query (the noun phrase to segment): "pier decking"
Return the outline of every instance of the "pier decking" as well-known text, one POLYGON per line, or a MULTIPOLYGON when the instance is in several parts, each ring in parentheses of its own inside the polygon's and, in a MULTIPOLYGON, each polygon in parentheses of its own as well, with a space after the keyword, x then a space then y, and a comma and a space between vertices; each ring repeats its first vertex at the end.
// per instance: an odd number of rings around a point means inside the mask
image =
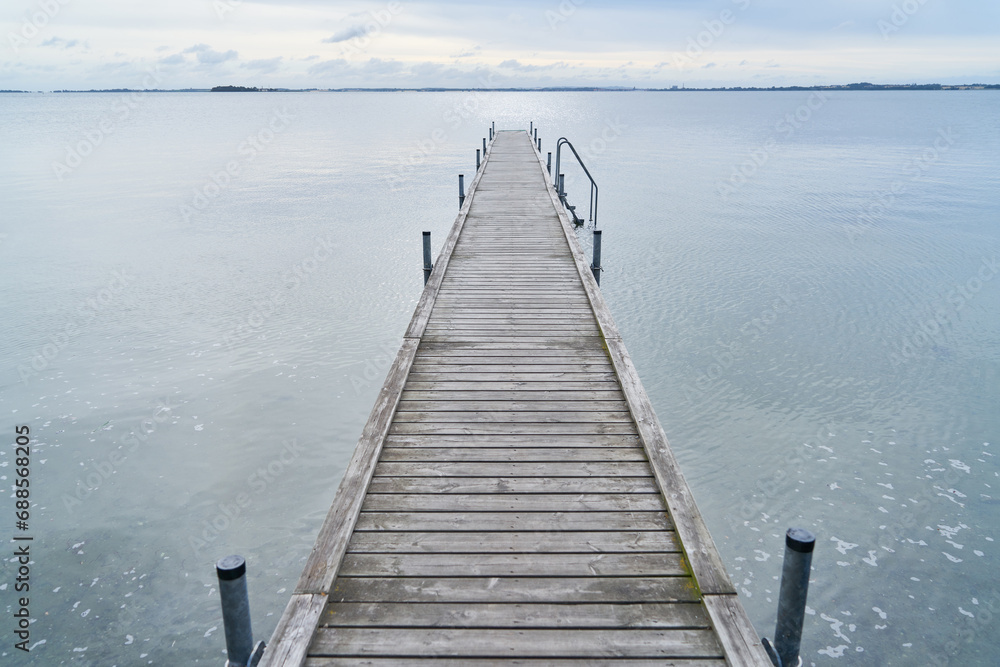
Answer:
POLYGON ((371 665, 607 664, 621 659, 632 665, 770 665, 736 595, 556 195, 527 133, 498 131, 437 262, 302 576, 265 653, 263 665, 371 665))

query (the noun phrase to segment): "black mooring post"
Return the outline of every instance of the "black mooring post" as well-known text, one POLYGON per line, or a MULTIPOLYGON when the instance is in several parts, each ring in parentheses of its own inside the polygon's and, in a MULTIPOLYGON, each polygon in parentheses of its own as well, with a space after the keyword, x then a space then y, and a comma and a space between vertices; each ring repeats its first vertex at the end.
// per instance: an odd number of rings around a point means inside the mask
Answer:
POLYGON ((601 244, 602 234, 601 230, 594 230, 593 235, 593 262, 591 269, 596 282, 600 287, 601 261, 601 244))
POLYGON ((552 168, 552 153, 548 151, 547 158, 547 171, 551 176, 552 168))
POLYGON ((422 232, 423 248, 423 255, 424 285, 428 282, 431 272, 433 268, 431 252, 431 232, 429 231, 422 232))
POLYGON ((811 565, 812 554, 815 546, 815 536, 807 530, 798 528, 790 528, 786 534, 786 542, 779 596, 779 604, 773 649, 765 639, 764 645, 773 663, 780 667, 794 667, 798 664, 811 565))
POLYGON ((477 172, 478 172, 481 166, 480 149, 476 149, 476 168, 477 172))
POLYGON ((465 199, 464 182, 464 175, 460 174, 458 178, 459 178, 459 198, 460 210, 464 203, 465 199))
POLYGON ((237 555, 230 555, 218 561, 216 566, 223 616, 224 632, 227 650, 228 665, 235 667, 255 667, 259 662, 263 654, 265 646, 263 641, 254 646, 248 594, 245 559, 237 555))
POLYGON ((487 150, 487 141, 485 137, 484 137, 482 141, 483 141, 483 145, 482 149, 484 157, 487 150))

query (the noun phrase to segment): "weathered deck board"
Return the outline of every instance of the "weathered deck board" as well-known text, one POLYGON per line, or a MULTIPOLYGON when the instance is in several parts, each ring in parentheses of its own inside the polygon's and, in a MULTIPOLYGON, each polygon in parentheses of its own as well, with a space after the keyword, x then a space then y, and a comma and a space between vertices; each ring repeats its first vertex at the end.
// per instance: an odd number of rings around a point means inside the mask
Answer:
POLYGON ((536 447, 532 448, 522 447, 505 448, 499 447, 437 447, 431 448, 399 447, 383 447, 381 462, 421 462, 438 461, 461 462, 502 462, 537 463, 579 461, 597 462, 612 461, 617 462, 646 461, 644 450, 639 447, 609 447, 599 448, 582 448, 536 447))
POLYGON ((396 359, 293 597, 265 653, 264 665, 355 665, 648 664, 689 666, 769 665, 729 581, 554 190, 548 185, 540 158, 524 132, 497 133, 422 294, 396 359))
POLYGON ((711 620, 701 604, 674 604, 652 603, 626 604, 595 604, 587 603, 568 605, 545 603, 509 603, 505 604, 485 603, 405 603, 399 604, 340 603, 329 606, 321 622, 328 627, 364 627, 376 624, 406 627, 507 628, 556 628, 565 627, 596 628, 683 628, 694 629, 711 627, 711 620))
MULTIPOLYGON (((340 601, 363 602, 435 602, 443 600, 454 602, 546 602, 550 603, 613 602, 627 603, 637 600, 652 602, 692 602, 698 599, 698 593, 691 583, 689 577, 584 576, 534 577, 400 577, 387 573, 380 577, 338 577, 329 595, 330 605, 340 601)), ((385 644, 392 644, 396 638, 383 637, 385 644)))
POLYGON ((587 553, 591 554, 633 552, 671 552, 680 550, 673 531, 633 530, 575 531, 543 531, 521 532, 486 531, 447 531, 422 533, 407 531, 380 531, 374 532, 360 531, 356 533, 349 548, 349 553, 480 553, 587 553))
POLYGON ((710 629, 689 630, 655 629, 604 630, 576 629, 572 631, 543 629, 468 629, 460 628, 438 629, 392 629, 392 640, 387 642, 387 633, 378 629, 356 628, 319 629, 309 652, 317 657, 342 655, 353 656, 460 656, 470 659, 504 657, 561 657, 650 658, 695 657, 718 658, 722 650, 718 640, 710 629))
MULTIPOLYGON (((477 657, 474 663, 476 667, 570 667, 602 667, 609 664, 607 658, 588 659, 580 658, 548 658, 540 659, 520 658, 494 659, 477 657)), ((413 657, 395 658, 375 658, 363 657, 353 658, 331 657, 311 657, 303 664, 308 667, 411 667, 414 663, 413 657)), ((640 659, 630 658, 627 663, 628 667, 727 667, 727 662, 722 659, 691 660, 681 659, 640 659)), ((418 664, 422 667, 468 667, 470 663, 468 656, 458 658, 421 658, 418 664)))
POLYGON ((484 531, 494 532, 539 531, 543 532, 566 531, 664 531, 672 529, 672 524, 668 516, 661 511, 592 512, 453 512, 361 512, 355 528, 357 532, 367 531, 468 532, 484 531))
POLYGON ((576 576, 630 576, 639 571, 650 576, 686 576, 685 566, 679 553, 601 554, 453 554, 362 554, 350 553, 345 556, 339 572, 340 577, 373 577, 383 575, 388 572, 397 577, 451 577, 576 576))

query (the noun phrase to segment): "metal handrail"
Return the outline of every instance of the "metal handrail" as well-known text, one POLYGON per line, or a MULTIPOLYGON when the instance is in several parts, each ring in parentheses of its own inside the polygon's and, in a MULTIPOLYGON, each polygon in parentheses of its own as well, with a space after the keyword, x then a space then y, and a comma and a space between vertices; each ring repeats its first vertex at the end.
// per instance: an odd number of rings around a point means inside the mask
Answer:
MULTIPOLYGON (((555 169, 552 175, 553 179, 553 184, 556 188, 562 202, 568 209, 566 202, 566 194, 560 186, 560 174, 561 148, 563 144, 567 144, 572 151, 581 167, 591 182, 590 203, 590 220, 593 221, 595 229, 597 225, 598 186, 573 145, 567 138, 563 137, 557 141, 555 169)), ((574 218, 576 217, 574 210, 574 218)))

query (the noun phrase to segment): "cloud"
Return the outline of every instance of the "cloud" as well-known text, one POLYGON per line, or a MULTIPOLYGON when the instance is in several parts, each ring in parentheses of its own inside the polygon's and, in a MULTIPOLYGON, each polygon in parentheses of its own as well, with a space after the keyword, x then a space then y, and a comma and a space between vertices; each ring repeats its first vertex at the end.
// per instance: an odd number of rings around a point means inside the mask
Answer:
POLYGON ((340 43, 358 37, 363 37, 369 34, 370 31, 364 25, 355 25, 336 33, 330 37, 322 40, 323 43, 340 43))
POLYGON ((179 53, 158 60, 160 64, 169 65, 177 65, 182 64, 186 61, 183 55, 179 53))
POLYGON ((377 74, 375 75, 396 74, 402 72, 405 68, 402 62, 394 60, 384 60, 377 58, 371 58, 361 68, 365 75, 377 74))
POLYGON ((185 54, 192 53, 196 54, 197 61, 201 64, 210 66, 219 64, 226 61, 234 59, 238 57, 238 52, 234 50, 230 50, 223 53, 214 50, 206 44, 200 43, 183 50, 181 53, 185 54))
POLYGON ((197 58, 200 63, 208 65, 215 65, 238 57, 238 53, 234 50, 230 50, 222 53, 212 50, 197 53, 197 58))
POLYGON ((256 70, 261 73, 270 73, 276 71, 280 66, 283 58, 280 56, 276 58, 252 60, 241 64, 239 67, 249 69, 256 70))
POLYGON ((437 63, 425 62, 411 66, 410 70, 413 75, 419 78, 423 78, 426 77, 429 81, 434 77, 440 77, 445 67, 437 63))
POLYGON ((341 75, 350 71, 350 67, 348 61, 342 58, 327 60, 310 66, 308 73, 313 76, 328 76, 341 75))
POLYGON ((502 62, 497 66, 501 68, 514 70, 520 72, 533 72, 560 67, 565 67, 565 63, 561 62, 543 66, 522 64, 517 59, 510 59, 502 62))
POLYGON ((43 47, 47 46, 60 47, 66 49, 72 48, 80 42, 76 39, 68 40, 57 37, 52 37, 40 43, 43 47))

